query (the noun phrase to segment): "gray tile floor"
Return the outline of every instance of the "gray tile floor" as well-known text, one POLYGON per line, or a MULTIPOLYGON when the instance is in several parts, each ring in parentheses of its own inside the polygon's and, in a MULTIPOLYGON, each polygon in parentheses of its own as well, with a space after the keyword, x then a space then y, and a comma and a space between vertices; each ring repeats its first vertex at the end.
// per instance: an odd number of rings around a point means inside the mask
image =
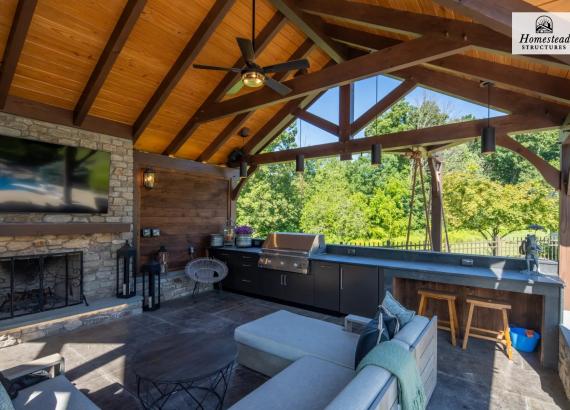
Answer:
MULTIPOLYGON (((138 409, 133 369, 133 359, 136 349, 147 343, 152 343, 167 334, 188 331, 231 334, 236 326, 263 316, 279 309, 285 309, 320 319, 340 323, 342 318, 334 317, 226 292, 222 293, 210 292, 198 296, 194 301, 186 298, 163 304, 162 308, 157 311, 57 336, 53 336, 0 350, 0 368, 5 368, 23 361, 59 351, 66 359, 67 376, 98 405, 103 409, 138 409)), ((440 331, 438 343, 438 383, 428 409, 570 409, 557 374, 540 368, 536 355, 521 355, 516 352, 513 361, 509 362, 500 347, 490 342, 471 339, 467 351, 452 347, 447 333, 440 331)), ((264 376, 242 367, 236 366, 226 398, 225 407, 229 406, 267 380, 264 376)))

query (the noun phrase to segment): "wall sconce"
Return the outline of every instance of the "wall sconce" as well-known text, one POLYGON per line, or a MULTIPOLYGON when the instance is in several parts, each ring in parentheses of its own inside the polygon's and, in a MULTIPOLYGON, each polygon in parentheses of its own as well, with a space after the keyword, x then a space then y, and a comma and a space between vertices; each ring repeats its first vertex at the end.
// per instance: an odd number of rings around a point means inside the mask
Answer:
POLYGON ((155 185, 156 180, 156 176, 154 170, 150 169, 145 169, 143 173, 143 186, 147 189, 153 189, 155 185))

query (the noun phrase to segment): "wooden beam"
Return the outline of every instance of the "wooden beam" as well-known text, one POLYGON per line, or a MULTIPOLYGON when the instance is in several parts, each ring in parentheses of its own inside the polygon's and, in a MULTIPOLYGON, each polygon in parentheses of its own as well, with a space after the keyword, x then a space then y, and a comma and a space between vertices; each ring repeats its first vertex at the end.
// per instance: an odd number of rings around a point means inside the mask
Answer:
POLYGON ((300 10, 291 0, 270 0, 274 7, 284 15, 334 61, 338 63, 348 60, 348 52, 345 47, 335 42, 326 35, 323 28, 324 24, 320 17, 308 15, 300 10))
MULTIPOLYGON (((339 87, 339 137, 340 141, 344 142, 349 140, 351 136, 351 123, 353 119, 354 110, 353 101, 353 83, 351 84, 346 84, 339 87)), ((343 154, 339 157, 341 161, 349 160, 352 158, 351 154, 343 154)))
POLYGON ((80 128, 73 123, 73 111, 14 96, 9 96, 4 108, 0 111, 41 121, 77 128, 84 130, 110 135, 131 140, 132 138, 132 130, 131 126, 121 123, 98 117, 88 115, 80 128))
POLYGON ((294 111, 294 115, 299 118, 329 133, 339 137, 339 126, 321 117, 311 113, 305 110, 299 108, 294 111))
POLYGON ((119 19, 114 28, 81 95, 75 107, 74 114, 74 124, 80 126, 86 118, 91 107, 111 70, 113 65, 127 40, 139 17, 146 3, 146 0, 128 0, 119 19))
MULTIPOLYGON (((379 6, 375 4, 368 4, 343 0, 296 0, 297 7, 306 12, 320 16, 342 21, 409 35, 424 35, 436 33, 447 35, 453 37, 467 38, 474 46, 511 56, 512 46, 510 37, 497 32, 481 24, 416 13, 379 6)), ((560 67, 564 67, 563 63, 549 56, 522 56, 516 56, 524 59, 560 67)))
POLYGON ((181 158, 172 158, 160 154, 150 153, 134 150, 134 163, 135 173, 146 168, 165 169, 191 173, 195 175, 202 175, 206 177, 227 180, 238 177, 239 171, 234 168, 217 166, 210 164, 205 164, 198 162, 181 158))
POLYGON ((502 85, 514 90, 521 90, 532 93, 535 96, 540 96, 554 99, 565 104, 570 104, 570 81, 566 79, 510 66, 496 63, 476 58, 458 55, 448 57, 440 60, 429 62, 430 65, 449 71, 462 73, 478 80, 486 80, 491 81, 499 86, 502 85))
POLYGON ((430 191, 431 199, 431 232, 432 250, 438 252, 442 252, 442 233, 443 211, 442 194, 441 190, 442 186, 441 181, 441 168, 442 164, 440 159, 434 156, 430 156, 427 161, 431 176, 430 181, 431 187, 430 191))
POLYGON ((345 44, 351 47, 355 47, 369 52, 384 49, 401 43, 402 41, 377 35, 367 32, 332 24, 325 24, 324 28, 325 34, 334 40, 345 44))
POLYGON ((530 162, 539 172, 542 175, 546 182, 554 188, 558 190, 560 189, 560 171, 551 165, 545 160, 517 141, 505 134, 497 134, 496 139, 496 144, 521 156, 530 162))
MULTIPOLYGON (((240 114, 235 117, 203 152, 198 156, 197 161, 204 162, 209 160, 214 155, 216 151, 224 145, 231 136, 237 133, 242 126, 251 116, 255 112, 252 111, 240 114)), ((315 45, 310 39, 306 39, 292 54, 287 61, 304 58, 308 55, 315 45)), ((291 71, 281 72, 273 74, 273 78, 277 81, 282 81, 291 71)))
POLYGON ((240 178, 236 186, 232 189, 231 194, 231 200, 233 201, 237 200, 238 197, 245 184, 251 176, 255 173, 259 166, 254 164, 248 168, 247 174, 247 178, 240 178))
POLYGON ((446 38, 442 36, 425 36, 363 56, 284 82, 293 91, 286 96, 277 95, 272 89, 264 88, 255 92, 211 105, 202 112, 197 113, 198 122, 204 122, 249 111, 316 92, 323 91, 333 87, 343 85, 372 75, 397 71, 418 64, 445 57, 465 50, 470 47, 468 42, 446 38))
POLYGON ((163 79, 158 87, 139 115, 133 126, 134 141, 136 142, 157 112, 193 62, 217 28, 235 2, 235 0, 217 0, 182 51, 174 64, 163 79))
MULTIPOLYGON (((240 77, 238 73, 228 72, 212 92, 208 96, 197 110, 181 129, 173 140, 163 152, 164 155, 171 155, 176 153, 186 142, 199 126, 198 115, 212 105, 225 96, 229 89, 238 81, 240 77)), ((281 13, 277 12, 261 31, 255 40, 256 49, 255 50, 256 56, 261 53, 287 21, 281 13)), ((234 67, 242 67, 245 63, 241 57, 234 63, 234 67)))
POLYGON ((2 64, 0 68, 0 109, 4 108, 8 97, 10 88, 16 69, 19 58, 23 48, 28 30, 31 23, 34 11, 38 0, 19 0, 16 9, 8 37, 2 60, 2 64))
MULTIPOLYGON (((384 151, 397 150, 409 147, 438 144, 448 142, 473 138, 477 137, 487 124, 487 119, 481 119, 426 128, 399 132, 371 137, 350 140, 346 142, 337 142, 281 151, 260 154, 250 157, 249 163, 262 164, 290 161, 294 160, 297 154, 303 154, 307 158, 327 157, 342 154, 350 154, 368 151, 373 143, 381 143, 384 151)), ((509 115, 492 120, 498 135, 517 132, 555 127, 561 125, 544 116, 518 115, 509 115)))
POLYGON ((364 113, 357 119, 353 123, 351 127, 351 133, 354 135, 367 125, 375 118, 387 110, 394 104, 410 92, 416 87, 416 82, 410 79, 407 79, 399 85, 393 90, 364 113))

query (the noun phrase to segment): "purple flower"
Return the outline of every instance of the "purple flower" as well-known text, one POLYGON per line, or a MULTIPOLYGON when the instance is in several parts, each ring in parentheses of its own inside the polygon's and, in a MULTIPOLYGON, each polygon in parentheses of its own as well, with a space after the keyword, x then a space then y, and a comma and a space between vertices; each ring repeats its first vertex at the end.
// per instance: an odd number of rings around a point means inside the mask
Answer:
POLYGON ((253 228, 249 226, 245 225, 241 226, 237 226, 235 229, 235 233, 239 235, 251 235, 253 232, 253 228))

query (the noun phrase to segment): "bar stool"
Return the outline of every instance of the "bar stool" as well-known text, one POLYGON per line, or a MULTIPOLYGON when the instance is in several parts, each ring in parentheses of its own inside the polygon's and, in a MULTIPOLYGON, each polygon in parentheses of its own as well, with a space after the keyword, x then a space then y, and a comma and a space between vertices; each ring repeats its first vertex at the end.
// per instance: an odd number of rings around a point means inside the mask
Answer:
POLYGON ((425 289, 421 289, 417 291, 420 297, 418 315, 424 315, 426 308, 428 299, 440 300, 447 301, 449 314, 450 322, 438 320, 438 328, 445 330, 450 331, 451 335, 451 341, 453 346, 456 346, 456 334, 458 335, 459 331, 459 327, 455 302, 457 295, 453 293, 437 290, 425 289))
POLYGON ((510 336, 507 311, 511 309, 511 304, 500 302, 489 299, 472 298, 467 298, 466 301, 469 306, 468 320, 467 321, 463 343, 463 349, 467 349, 468 340, 469 336, 477 338, 494 341, 498 341, 506 345, 506 349, 509 360, 512 360, 512 348, 510 336), (503 330, 499 331, 475 327, 471 326, 474 311, 475 307, 493 309, 501 312, 503 323, 503 330), (484 333, 494 335, 495 337, 488 336, 480 333, 484 333))

